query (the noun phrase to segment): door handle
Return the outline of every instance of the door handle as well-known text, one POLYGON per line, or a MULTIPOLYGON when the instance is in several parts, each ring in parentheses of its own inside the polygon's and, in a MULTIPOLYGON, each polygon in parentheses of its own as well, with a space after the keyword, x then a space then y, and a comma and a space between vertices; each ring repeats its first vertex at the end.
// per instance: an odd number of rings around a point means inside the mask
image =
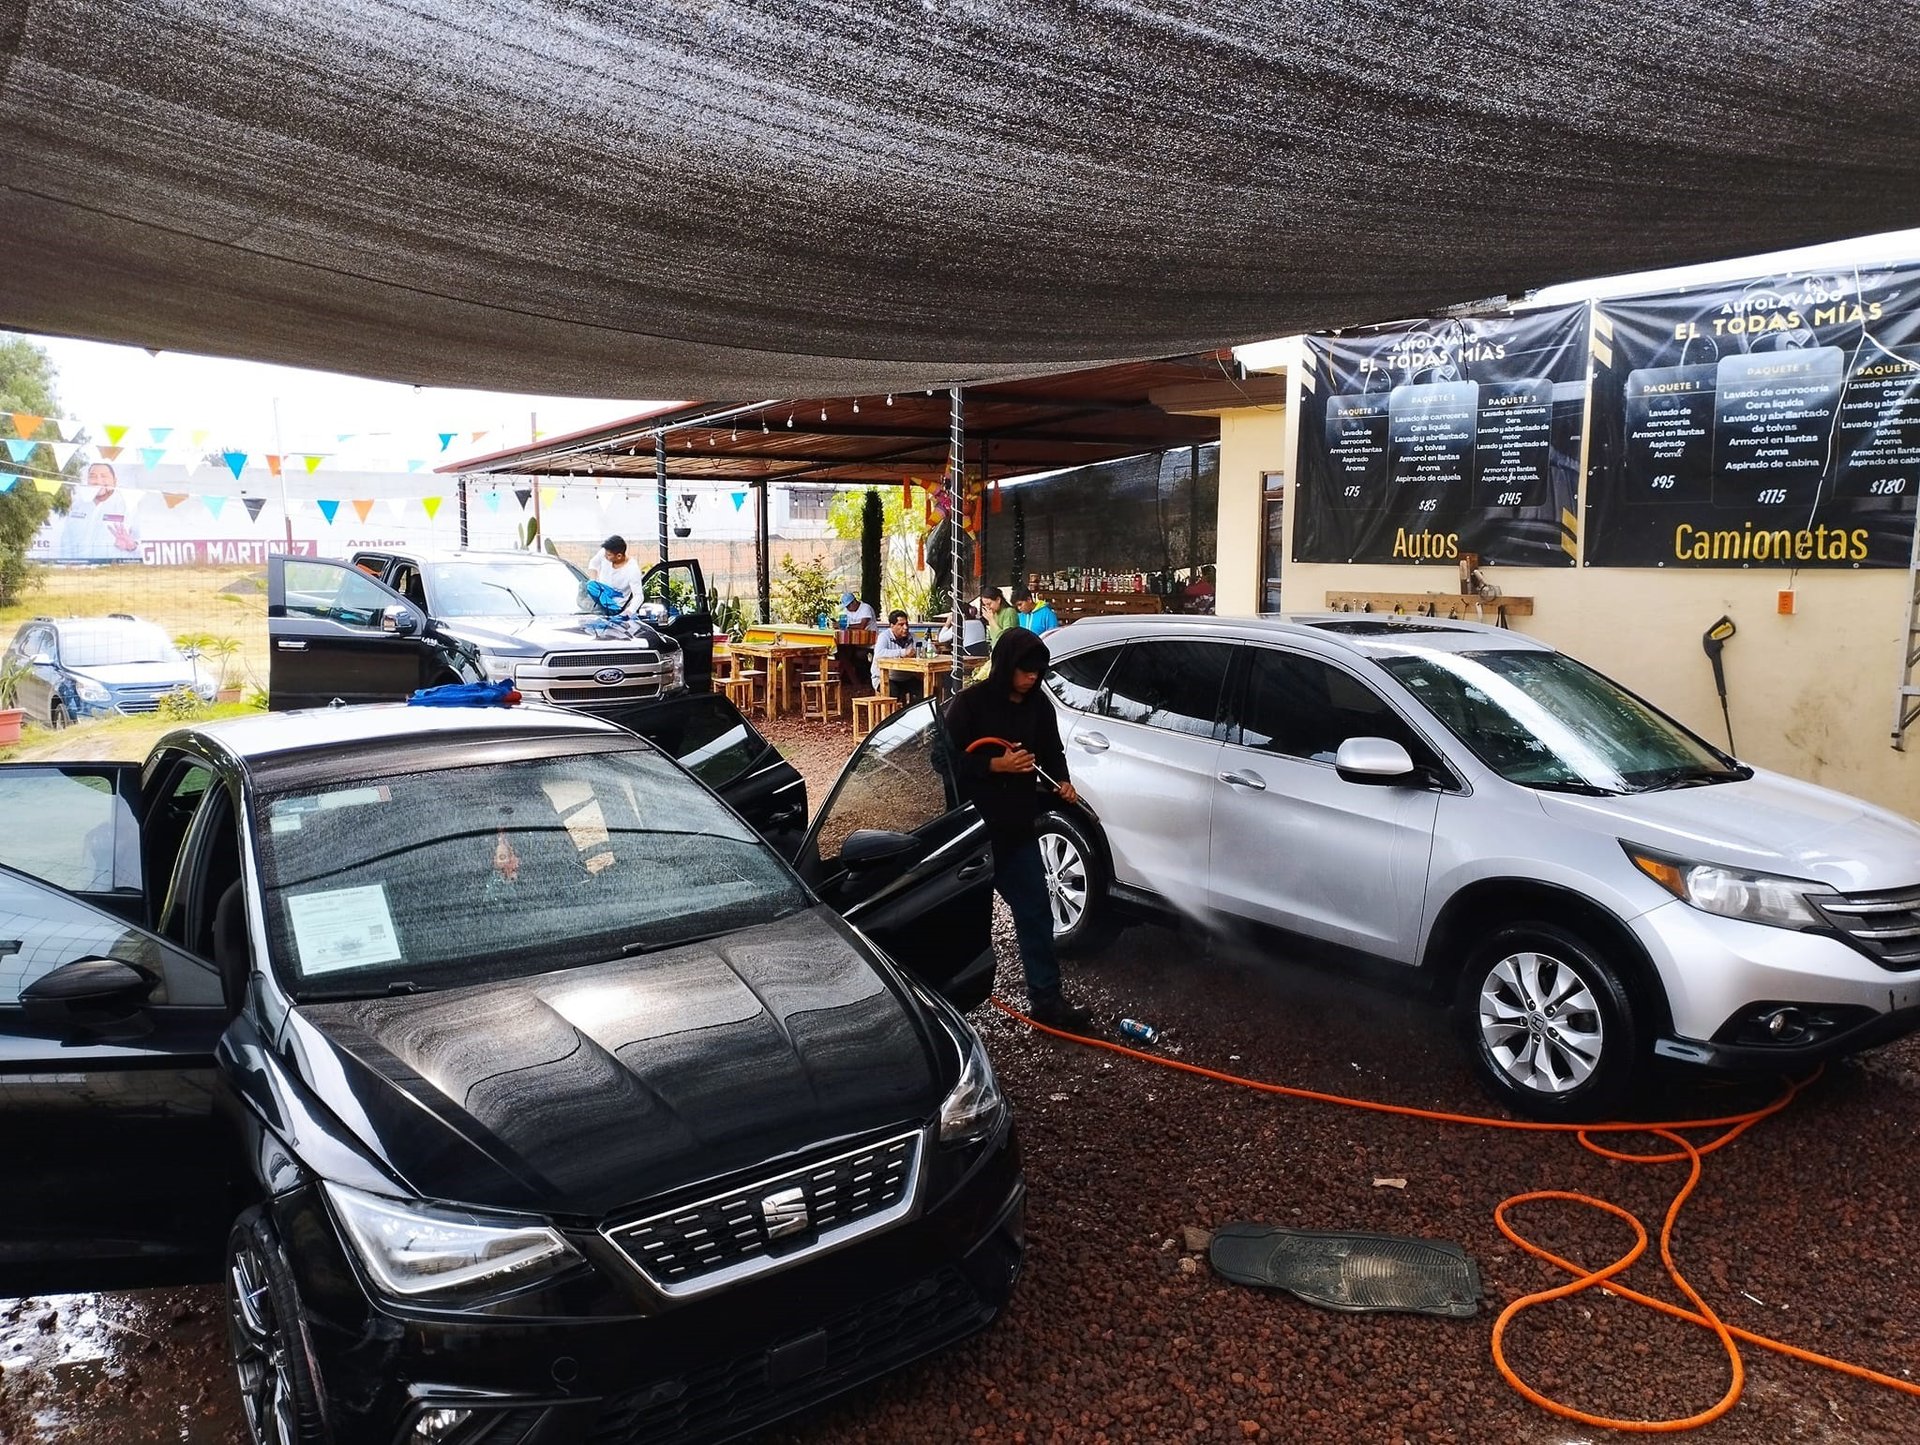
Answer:
POLYGON ((1233 786, 1242 787, 1257 791, 1265 790, 1267 784, 1256 774, 1224 771, 1217 774, 1219 781, 1233 786))
POLYGON ((971 859, 956 872, 956 880, 963 882, 971 881, 978 878, 991 869, 992 863, 991 854, 971 859))
POLYGON ((307 647, 307 642, 300 640, 277 639, 275 643, 276 648, 280 650, 297 651, 304 651, 307 647))
POLYGON ((1109 749, 1111 743, 1105 736, 1097 732, 1088 732, 1076 735, 1074 740, 1076 745, 1089 752, 1102 752, 1109 749))

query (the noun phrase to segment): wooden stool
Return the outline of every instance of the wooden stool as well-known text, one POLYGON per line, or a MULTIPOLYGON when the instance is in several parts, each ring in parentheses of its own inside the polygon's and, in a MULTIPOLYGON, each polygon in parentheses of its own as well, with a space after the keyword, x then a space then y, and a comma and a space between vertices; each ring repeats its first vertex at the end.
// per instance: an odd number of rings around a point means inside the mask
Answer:
POLYGON ((747 703, 739 709, 745 714, 757 706, 768 715, 768 673, 761 669, 737 668, 728 682, 730 686, 743 685, 747 703))
POLYGON ((716 679, 714 688, 724 695, 743 716, 751 711, 755 705, 753 679, 748 676, 716 679))
POLYGON ((728 679, 732 676, 734 659, 729 653, 716 653, 712 659, 712 677, 716 682, 728 679))
POLYGON ((855 736, 864 736, 869 733, 888 717, 901 710, 902 705, 900 700, 885 694, 874 694, 853 699, 852 728, 855 736))
POLYGON ((842 715, 840 682, 836 676, 814 676, 802 678, 802 719, 836 720, 842 715))

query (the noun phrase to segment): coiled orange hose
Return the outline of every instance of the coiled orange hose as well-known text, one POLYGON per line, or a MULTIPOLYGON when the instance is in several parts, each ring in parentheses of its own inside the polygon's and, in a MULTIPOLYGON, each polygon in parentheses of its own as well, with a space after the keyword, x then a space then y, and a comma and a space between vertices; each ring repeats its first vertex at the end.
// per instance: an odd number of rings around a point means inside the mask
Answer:
POLYGON ((1495 1321, 1490 1345, 1494 1364, 1508 1384, 1529 1401, 1552 1413, 1591 1426, 1646 1433, 1673 1432, 1697 1428, 1721 1417, 1737 1403, 1746 1381, 1740 1341, 1920 1398, 1920 1385, 1724 1323, 1683 1275, 1672 1255, 1671 1239, 1678 1216, 1702 1177, 1704 1156, 1719 1150, 1762 1121, 1784 1110, 1818 1074, 1787 1083, 1779 1097, 1759 1109, 1720 1117, 1657 1123, 1576 1124, 1512 1120, 1383 1103, 1252 1079, 1041 1025, 996 997, 990 1000, 997 1009, 1041 1033, 1170 1069, 1268 1094, 1441 1123, 1523 1132, 1574 1134, 1583 1147, 1605 1158, 1642 1165, 1688 1162, 1689 1176, 1668 1207, 1659 1236, 1660 1256, 1669 1276, 1695 1307, 1689 1311, 1621 1284, 1617 1278, 1641 1258, 1649 1242, 1646 1228, 1633 1213, 1613 1203, 1578 1192, 1540 1190, 1511 1195, 1496 1206, 1493 1219, 1503 1235, 1520 1249, 1573 1277, 1568 1282, 1523 1296, 1508 1304, 1495 1321), (1503 1344, 1508 1325, 1524 1310, 1595 1288, 1670 1317, 1714 1331, 1728 1357, 1731 1379, 1718 1402, 1689 1416, 1660 1420, 1638 1420, 1597 1415, 1560 1403, 1527 1384, 1507 1362, 1503 1344), (1510 1210, 1542 1200, 1574 1203, 1615 1216, 1630 1225, 1636 1236, 1632 1248, 1608 1265, 1595 1270, 1563 1258, 1526 1239, 1508 1219, 1510 1210), (1602 1144, 1601 1135, 1650 1134, 1675 1146, 1672 1152, 1634 1154, 1602 1144), (1705 1143, 1693 1144, 1680 1131, 1721 1130, 1705 1143))

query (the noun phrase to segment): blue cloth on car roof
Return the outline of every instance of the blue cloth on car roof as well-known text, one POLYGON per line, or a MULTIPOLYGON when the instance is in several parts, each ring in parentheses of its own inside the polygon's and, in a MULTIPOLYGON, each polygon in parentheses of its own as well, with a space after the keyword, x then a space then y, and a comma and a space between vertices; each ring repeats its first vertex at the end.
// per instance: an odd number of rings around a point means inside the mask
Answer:
POLYGON ((416 706, 449 707, 506 706, 518 701, 518 694, 511 679, 497 682, 448 684, 416 690, 408 699, 408 704, 416 706))

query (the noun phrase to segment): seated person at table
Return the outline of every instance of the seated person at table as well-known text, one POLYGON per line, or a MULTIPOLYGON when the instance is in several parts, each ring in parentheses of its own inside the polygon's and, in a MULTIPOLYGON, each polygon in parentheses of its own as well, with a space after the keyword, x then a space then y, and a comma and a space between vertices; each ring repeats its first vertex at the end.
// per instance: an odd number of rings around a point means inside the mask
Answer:
MULTIPOLYGON (((878 635, 874 649, 872 680, 875 690, 880 691, 888 680, 879 665, 887 659, 916 655, 916 646, 910 630, 910 617, 904 610, 894 609, 889 615, 887 629, 878 635)), ((894 676, 886 690, 905 701, 918 701, 922 694, 919 679, 911 677, 894 676)))
POLYGON ((857 600, 853 591, 843 592, 840 601, 844 616, 843 627, 849 629, 875 627, 877 620, 876 614, 871 604, 863 600, 857 600))
POLYGON ((981 616, 987 625, 989 647, 996 642, 1001 634, 1016 624, 1017 615, 1007 600, 1001 589, 995 586, 987 586, 982 589, 977 605, 981 616))
MULTIPOLYGON (((962 629, 962 654, 969 657, 986 657, 989 649, 988 625, 979 619, 976 610, 971 604, 966 604, 962 629)), ((950 649, 953 638, 953 627, 950 620, 940 631, 937 639, 940 651, 944 652, 950 649)))
POLYGON ((1035 598, 1031 591, 1023 585, 1014 588, 1014 606, 1019 614, 1018 625, 1023 629, 1037 633, 1044 633, 1057 628, 1061 625, 1055 612, 1047 602, 1035 598))

